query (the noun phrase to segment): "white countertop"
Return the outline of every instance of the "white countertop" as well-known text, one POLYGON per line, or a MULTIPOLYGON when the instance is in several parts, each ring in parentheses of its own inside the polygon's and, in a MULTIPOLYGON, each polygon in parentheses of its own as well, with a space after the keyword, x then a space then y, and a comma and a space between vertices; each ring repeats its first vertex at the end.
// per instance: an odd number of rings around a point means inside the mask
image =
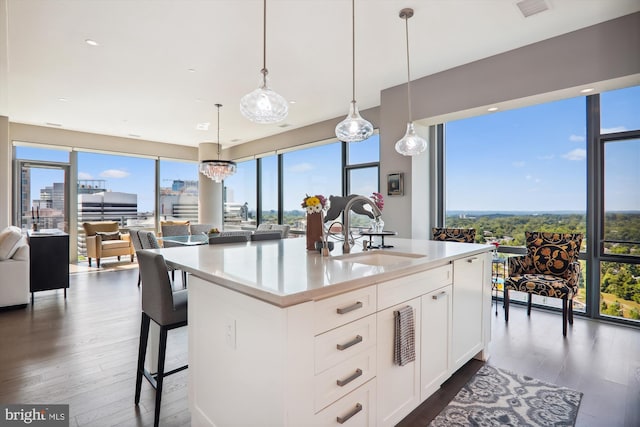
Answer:
MULTIPOLYGON (((370 265, 342 260, 337 260, 336 256, 342 255, 342 242, 335 242, 335 248, 329 257, 323 257, 316 251, 307 251, 304 237, 278 240, 226 244, 177 247, 153 250, 163 254, 167 263, 203 279, 281 307, 285 307, 308 301, 318 300, 363 287, 435 267, 459 258, 487 252, 494 248, 490 245, 393 238, 385 238, 385 244, 391 244, 394 248, 369 251, 368 254, 379 252, 391 253, 395 252, 424 255, 418 258, 403 258, 398 262, 387 265, 370 265)), ((361 243, 352 249, 352 255, 361 252, 361 243)))

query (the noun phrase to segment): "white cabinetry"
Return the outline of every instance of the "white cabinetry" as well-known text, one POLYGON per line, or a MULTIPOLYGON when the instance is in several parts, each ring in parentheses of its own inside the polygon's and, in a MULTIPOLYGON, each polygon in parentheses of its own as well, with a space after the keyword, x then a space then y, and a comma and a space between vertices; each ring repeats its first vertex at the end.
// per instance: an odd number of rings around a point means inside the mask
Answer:
POLYGON ((189 400, 193 426, 261 425, 294 426, 382 426, 395 425, 435 391, 456 370, 488 345, 488 316, 490 312, 490 259, 487 253, 450 262, 444 262, 429 269, 322 299, 281 307, 248 296, 194 275, 189 282, 189 400), (393 363, 395 310, 411 305, 414 314, 416 360, 401 367, 393 363))
POLYGON ((421 355, 420 359, 421 373, 421 401, 423 401, 440 388, 441 384, 449 377, 449 357, 451 353, 451 324, 452 302, 452 286, 448 285, 421 297, 422 320, 421 335, 421 355))
POLYGON ((487 285, 485 277, 486 261, 490 262, 488 253, 465 258, 454 261, 453 309, 452 326, 452 355, 450 371, 452 374, 484 348, 483 313, 491 307, 483 307, 484 293, 490 293, 490 289, 486 289, 487 285))

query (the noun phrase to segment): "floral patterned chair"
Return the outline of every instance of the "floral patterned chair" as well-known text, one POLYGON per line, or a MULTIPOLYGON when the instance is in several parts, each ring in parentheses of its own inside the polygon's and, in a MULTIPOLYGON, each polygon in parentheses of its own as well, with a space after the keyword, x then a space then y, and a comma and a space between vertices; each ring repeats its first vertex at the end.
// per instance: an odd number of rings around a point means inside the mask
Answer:
POLYGON ((504 299, 505 321, 508 322, 509 312, 509 291, 513 290, 528 293, 527 315, 530 315, 532 294, 562 299, 563 327, 563 336, 566 336, 567 328, 567 322, 573 325, 573 299, 578 291, 578 282, 581 269, 578 258, 583 235, 577 233, 525 232, 527 255, 511 257, 508 260, 508 266, 509 274, 505 281, 504 292, 504 299))
POLYGON ((453 241, 465 243, 473 243, 475 240, 476 230, 472 228, 467 229, 459 228, 450 228, 432 227, 432 240, 445 241, 453 241))

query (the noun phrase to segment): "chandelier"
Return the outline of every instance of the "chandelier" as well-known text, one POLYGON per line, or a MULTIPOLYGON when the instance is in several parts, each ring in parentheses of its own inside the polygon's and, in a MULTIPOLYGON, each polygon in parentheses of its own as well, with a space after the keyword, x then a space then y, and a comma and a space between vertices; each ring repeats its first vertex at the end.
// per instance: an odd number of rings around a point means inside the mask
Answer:
POLYGON ((219 183, 236 172, 237 167, 234 161, 220 160, 220 110, 221 104, 215 104, 217 108, 217 117, 218 121, 217 130, 217 160, 203 160, 198 168, 200 172, 217 183, 219 183))

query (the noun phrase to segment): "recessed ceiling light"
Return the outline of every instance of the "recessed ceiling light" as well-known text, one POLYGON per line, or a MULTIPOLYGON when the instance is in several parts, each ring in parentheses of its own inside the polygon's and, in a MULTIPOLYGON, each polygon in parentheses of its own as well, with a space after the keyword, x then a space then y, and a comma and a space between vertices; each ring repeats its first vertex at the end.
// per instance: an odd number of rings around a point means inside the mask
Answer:
POLYGON ((99 43, 91 39, 86 39, 85 42, 86 43, 89 45, 94 46, 98 46, 99 44, 99 43))
POLYGON ((589 93, 595 90, 594 89, 594 88, 585 88, 580 91, 580 93, 589 93))
POLYGON ((204 122, 202 123, 198 123, 196 126, 196 128, 197 130, 206 131, 209 129, 210 123, 208 122, 204 122))
POLYGON ((127 135, 130 137, 136 138, 140 138, 142 136, 138 134, 133 134, 131 133, 127 135))
POLYGON ((59 127, 63 126, 61 124, 57 123, 49 122, 44 123, 49 126, 59 127))
POLYGON ((236 143, 234 142, 239 142, 242 140, 240 139, 235 138, 237 139, 232 139, 231 142, 236 143))
POLYGON ((65 102, 68 100, 65 98, 59 98, 57 99, 61 102, 65 102))
POLYGON ((494 112, 500 109, 497 107, 491 107, 487 109, 487 111, 494 112))
POLYGON ((194 68, 190 68, 186 71, 193 73, 196 71, 194 68))
POLYGON ((292 104, 296 104, 296 101, 294 100, 290 100, 289 103, 292 104))

